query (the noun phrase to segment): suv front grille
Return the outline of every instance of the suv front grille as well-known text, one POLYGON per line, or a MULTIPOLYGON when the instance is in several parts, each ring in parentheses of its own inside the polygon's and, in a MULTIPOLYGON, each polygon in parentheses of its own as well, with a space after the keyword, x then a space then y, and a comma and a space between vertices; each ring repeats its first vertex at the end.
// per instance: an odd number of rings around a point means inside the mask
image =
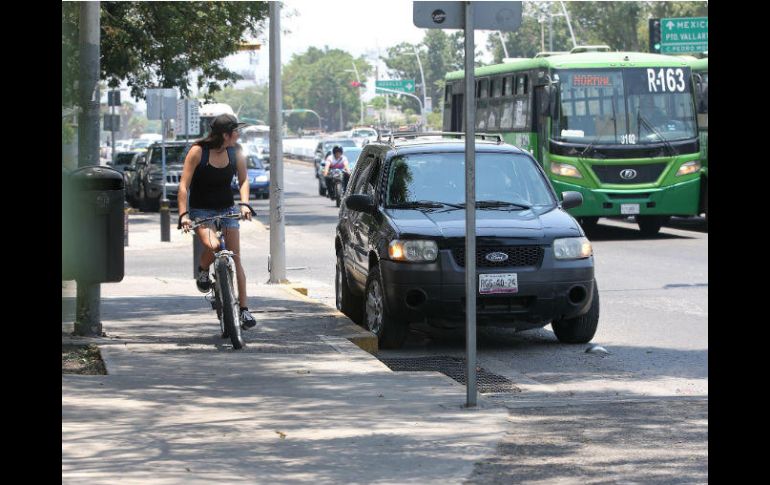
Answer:
MULTIPOLYGON (((532 266, 539 267, 543 261, 544 249, 540 246, 525 246, 493 247, 484 246, 476 248, 476 268, 483 268, 508 267, 521 267, 532 266), (508 257, 506 261, 493 262, 486 259, 487 255, 494 252, 505 253, 508 257)), ((465 267, 465 247, 453 247, 452 254, 456 263, 461 267, 465 267)))

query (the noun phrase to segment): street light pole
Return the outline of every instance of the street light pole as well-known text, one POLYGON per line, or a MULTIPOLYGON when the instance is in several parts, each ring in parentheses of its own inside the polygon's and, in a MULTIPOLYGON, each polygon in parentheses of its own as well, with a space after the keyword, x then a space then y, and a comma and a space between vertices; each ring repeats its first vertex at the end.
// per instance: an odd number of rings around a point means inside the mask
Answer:
POLYGON ((286 264, 285 241, 283 155, 281 130, 283 125, 282 118, 281 62, 280 57, 280 2, 269 2, 269 98, 270 152, 271 167, 270 174, 270 249, 268 266, 270 275, 268 283, 273 284, 286 283, 286 264))
POLYGON ((418 53, 416 48, 413 44, 412 46, 414 53, 417 58, 418 64, 420 71, 422 83, 423 94, 423 98, 421 111, 422 119, 422 130, 425 131, 427 122, 427 120, 424 107, 426 106, 426 95, 427 87, 425 81, 422 64, 418 53))
POLYGON ((421 101, 420 98, 412 94, 399 91, 381 87, 378 87, 377 90, 384 91, 388 93, 390 93, 409 96, 417 100, 418 104, 420 105, 422 118, 423 117, 424 119, 424 106, 421 101))
POLYGON ((363 125, 364 121, 363 113, 364 113, 362 96, 361 93, 361 84, 360 77, 354 62, 352 62, 353 70, 347 69, 344 71, 349 72, 354 72, 356 76, 356 79, 358 83, 359 96, 360 108, 360 124, 363 125))

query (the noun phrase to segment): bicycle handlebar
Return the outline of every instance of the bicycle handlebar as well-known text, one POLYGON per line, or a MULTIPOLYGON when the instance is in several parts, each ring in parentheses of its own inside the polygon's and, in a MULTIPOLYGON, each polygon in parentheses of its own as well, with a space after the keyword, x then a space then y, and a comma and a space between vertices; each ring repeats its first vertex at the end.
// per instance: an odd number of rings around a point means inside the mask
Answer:
MULTIPOLYGON (((213 221, 223 219, 241 219, 242 217, 240 213, 238 214, 228 214, 193 220, 190 229, 194 229, 200 226, 209 221, 213 221)), ((253 216, 256 216, 256 212, 249 204, 243 203, 239 203, 240 206, 246 206, 250 211, 253 216)), ((177 229, 182 229, 181 218, 185 215, 187 215, 187 212, 179 216, 177 229)))

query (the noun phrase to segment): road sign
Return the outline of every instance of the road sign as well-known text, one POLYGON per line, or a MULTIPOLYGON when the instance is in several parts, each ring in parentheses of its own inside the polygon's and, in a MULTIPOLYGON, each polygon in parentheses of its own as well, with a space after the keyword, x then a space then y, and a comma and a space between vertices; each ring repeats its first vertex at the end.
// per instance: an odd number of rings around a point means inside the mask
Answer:
POLYGON ((176 114, 176 135, 197 136, 201 134, 200 115, 198 103, 197 99, 181 99, 177 101, 176 114))
POLYGON ((120 131, 120 115, 116 114, 104 114, 103 125, 103 131, 120 131))
POLYGON ((381 91, 376 88, 386 88, 386 89, 398 91, 406 93, 414 93, 415 89, 415 79, 402 80, 394 79, 392 80, 378 80, 375 82, 376 94, 392 94, 386 91, 381 91))
MULTIPOLYGON (((455 1, 438 2, 428 1, 414 1, 413 6, 413 24, 419 28, 460 29, 465 29, 465 2, 455 1)), ((483 2, 474 2, 472 5, 474 17, 474 29, 509 31, 514 31, 520 26, 522 15, 522 1, 485 1, 483 2)))
POLYGON ((665 18, 661 19, 661 53, 666 54, 673 54, 694 53, 703 52, 708 50, 708 17, 696 17, 694 18, 665 18))
POLYGON ((108 106, 120 106, 121 104, 120 95, 120 91, 118 90, 110 90, 112 91, 108 91, 108 106))
POLYGON ((174 88, 167 88, 163 89, 147 89, 147 118, 151 120, 172 119, 176 114, 177 90, 174 88))

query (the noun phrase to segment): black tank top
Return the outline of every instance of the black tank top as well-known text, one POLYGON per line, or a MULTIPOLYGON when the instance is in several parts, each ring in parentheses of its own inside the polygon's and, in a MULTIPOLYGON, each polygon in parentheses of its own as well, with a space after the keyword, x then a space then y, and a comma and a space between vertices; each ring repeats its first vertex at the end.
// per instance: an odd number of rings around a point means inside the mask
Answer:
POLYGON ((234 200, 231 185, 234 176, 237 172, 235 150, 234 146, 227 149, 229 164, 222 168, 216 168, 209 163, 209 148, 203 147, 201 161, 195 170, 191 182, 189 204, 190 208, 201 209, 210 209, 219 210, 234 206, 234 200))

